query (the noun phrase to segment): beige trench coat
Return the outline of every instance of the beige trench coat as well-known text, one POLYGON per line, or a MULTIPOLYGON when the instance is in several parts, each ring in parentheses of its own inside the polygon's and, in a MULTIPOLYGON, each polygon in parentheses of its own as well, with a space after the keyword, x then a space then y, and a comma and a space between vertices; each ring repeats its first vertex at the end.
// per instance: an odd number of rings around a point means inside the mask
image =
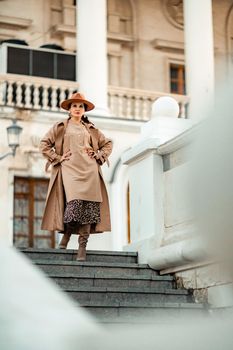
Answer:
MULTIPOLYGON (((64 227, 63 218, 66 199, 62 179, 61 165, 60 160, 63 153, 63 144, 65 132, 69 118, 64 121, 58 122, 47 132, 40 142, 40 151, 48 160, 45 167, 46 172, 50 165, 52 165, 52 169, 45 206, 41 227, 42 230, 47 230, 64 232, 64 227)), ((112 143, 110 139, 106 138, 102 132, 94 126, 94 124, 85 122, 85 126, 90 134, 92 146, 95 152, 99 152, 100 158, 98 161, 99 173, 101 180, 101 191, 103 200, 100 204, 100 214, 101 222, 91 226, 91 233, 98 233, 112 230, 111 229, 110 213, 108 196, 102 173, 101 165, 106 161, 109 166, 108 157, 112 151, 112 143)))

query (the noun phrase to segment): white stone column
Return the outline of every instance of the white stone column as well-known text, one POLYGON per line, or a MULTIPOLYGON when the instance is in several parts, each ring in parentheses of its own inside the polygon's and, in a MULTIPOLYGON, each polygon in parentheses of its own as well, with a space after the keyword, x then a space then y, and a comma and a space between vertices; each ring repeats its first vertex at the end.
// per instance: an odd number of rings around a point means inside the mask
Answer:
POLYGON ((79 84, 79 91, 85 94, 85 96, 93 102, 96 107, 93 113, 100 115, 108 115, 107 88, 108 83, 107 76, 107 23, 106 0, 78 0, 77 5, 77 80, 79 84))
POLYGON ((206 109, 211 103, 213 97, 214 87, 214 55, 213 32, 213 27, 212 0, 184 0, 184 22, 185 44, 186 66, 186 79, 187 93, 191 99, 188 113, 189 117, 197 120, 206 116, 206 109))

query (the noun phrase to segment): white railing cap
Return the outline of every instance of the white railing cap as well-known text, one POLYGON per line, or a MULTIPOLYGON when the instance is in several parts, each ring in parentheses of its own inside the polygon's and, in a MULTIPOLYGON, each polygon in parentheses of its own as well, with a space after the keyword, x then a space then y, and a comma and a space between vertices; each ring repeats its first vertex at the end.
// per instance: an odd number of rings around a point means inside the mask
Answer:
POLYGON ((164 97, 159 97, 152 105, 152 113, 151 117, 153 118, 162 117, 168 117, 177 118, 179 114, 179 105, 177 101, 173 98, 169 96, 162 96, 164 97))

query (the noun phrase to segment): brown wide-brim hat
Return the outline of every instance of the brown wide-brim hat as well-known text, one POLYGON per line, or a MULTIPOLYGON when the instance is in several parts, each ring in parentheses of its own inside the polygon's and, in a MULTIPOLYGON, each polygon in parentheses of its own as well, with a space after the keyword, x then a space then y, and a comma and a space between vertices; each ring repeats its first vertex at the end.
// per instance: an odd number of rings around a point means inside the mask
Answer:
POLYGON ((89 111, 95 108, 95 105, 91 102, 87 100, 86 100, 84 95, 78 92, 72 94, 70 98, 62 101, 60 105, 60 107, 66 110, 69 110, 70 108, 71 103, 76 102, 84 103, 86 106, 86 111, 89 111))

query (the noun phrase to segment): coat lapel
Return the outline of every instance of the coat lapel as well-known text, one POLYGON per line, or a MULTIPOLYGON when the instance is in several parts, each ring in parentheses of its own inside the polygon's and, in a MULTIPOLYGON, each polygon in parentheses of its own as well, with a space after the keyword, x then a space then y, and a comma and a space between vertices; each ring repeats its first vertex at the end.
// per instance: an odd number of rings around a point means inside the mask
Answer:
POLYGON ((60 155, 64 154, 63 153, 63 149, 64 137, 66 129, 68 124, 68 120, 70 119, 70 117, 64 121, 60 122, 58 125, 57 133, 56 137, 55 144, 56 153, 60 155))

